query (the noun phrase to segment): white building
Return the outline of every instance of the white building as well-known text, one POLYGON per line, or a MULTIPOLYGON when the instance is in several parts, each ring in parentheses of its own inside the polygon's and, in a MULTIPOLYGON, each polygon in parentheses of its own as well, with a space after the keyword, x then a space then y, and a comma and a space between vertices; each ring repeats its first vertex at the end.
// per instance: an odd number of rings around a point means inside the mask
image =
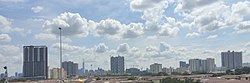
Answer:
POLYGON ((204 60, 200 59, 190 59, 189 62, 189 68, 191 72, 204 72, 208 73, 209 72, 213 72, 215 69, 215 62, 213 58, 208 58, 204 60))
POLYGON ((201 59, 190 59, 189 62, 189 67, 190 71, 195 72, 196 72, 200 71, 201 67, 201 59))
POLYGON ((153 73, 157 73, 162 72, 162 64, 154 63, 155 64, 151 64, 150 67, 150 72, 153 73))
MULTIPOLYGON (((50 79, 59 79, 60 78, 59 74, 60 76, 60 68, 52 68, 54 69, 50 69, 50 79)), ((62 79, 66 79, 67 77, 67 73, 62 67, 62 79)))
POLYGON ((206 69, 207 72, 211 72, 215 71, 215 60, 212 58, 207 58, 206 61, 206 65, 207 63, 206 67, 207 71, 206 69))

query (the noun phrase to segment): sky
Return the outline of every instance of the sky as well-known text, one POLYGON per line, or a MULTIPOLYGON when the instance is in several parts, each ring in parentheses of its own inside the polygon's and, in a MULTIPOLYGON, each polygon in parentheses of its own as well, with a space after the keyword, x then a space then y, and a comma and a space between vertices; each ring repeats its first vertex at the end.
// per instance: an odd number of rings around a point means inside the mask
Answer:
MULTIPOLYGON (((243 62, 250 62, 250 36, 250 0, 70 0, 72 1, 64 0, 0 0, 0 67, 8 66, 10 75, 14 75, 14 72, 22 72, 23 58, 22 47, 32 45, 46 45, 48 49, 49 68, 59 67, 59 31, 58 27, 62 28, 63 61, 73 61, 79 64, 79 68, 82 67, 81 63, 85 60, 85 68, 90 70, 90 65, 93 64, 93 69, 102 68, 106 70, 110 70, 110 56, 116 56, 120 55, 125 57, 125 68, 129 68, 134 67, 142 69, 149 68, 149 65, 155 63, 161 63, 165 67, 178 67, 180 61, 186 61, 197 58, 199 59, 214 58, 217 66, 221 67, 220 53, 224 51, 241 51, 243 55, 243 62)), ((0 73, 4 73, 4 70, 0 68, 0 73)))

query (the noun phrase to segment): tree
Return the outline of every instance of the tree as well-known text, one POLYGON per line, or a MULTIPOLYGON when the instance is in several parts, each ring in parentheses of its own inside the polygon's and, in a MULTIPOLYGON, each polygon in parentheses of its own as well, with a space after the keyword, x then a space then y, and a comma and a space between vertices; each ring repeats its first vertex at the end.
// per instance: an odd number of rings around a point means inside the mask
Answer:
POLYGON ((168 74, 164 72, 160 72, 156 75, 159 76, 168 76, 168 74))
POLYGON ((127 79, 129 80, 136 80, 136 77, 132 76, 127 79))
POLYGON ((217 77, 222 76, 227 74, 225 73, 215 73, 211 76, 213 77, 217 77))
POLYGON ((226 74, 231 75, 233 75, 233 71, 229 70, 226 70, 226 74))
POLYGON ((249 74, 250 72, 250 67, 242 67, 244 68, 235 69, 235 73, 236 75, 245 74, 249 74))

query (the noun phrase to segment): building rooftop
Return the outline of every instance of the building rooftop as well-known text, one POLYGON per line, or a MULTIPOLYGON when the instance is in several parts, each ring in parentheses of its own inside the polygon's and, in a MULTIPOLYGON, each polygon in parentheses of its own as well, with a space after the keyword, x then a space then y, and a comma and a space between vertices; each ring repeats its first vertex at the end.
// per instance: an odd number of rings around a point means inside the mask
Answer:
POLYGON ((215 77, 209 77, 211 78, 206 78, 201 80, 201 82, 206 83, 250 83, 249 81, 242 80, 230 79, 229 80, 221 78, 215 77))

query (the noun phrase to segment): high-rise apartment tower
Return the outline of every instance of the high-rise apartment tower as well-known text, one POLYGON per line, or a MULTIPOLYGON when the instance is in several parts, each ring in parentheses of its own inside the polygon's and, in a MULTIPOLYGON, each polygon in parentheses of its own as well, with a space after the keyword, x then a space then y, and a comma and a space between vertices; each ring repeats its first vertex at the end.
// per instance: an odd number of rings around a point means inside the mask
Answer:
POLYGON ((48 77, 48 48, 45 46, 23 46, 23 76, 26 77, 34 78, 37 77, 44 79, 47 79, 48 77))

